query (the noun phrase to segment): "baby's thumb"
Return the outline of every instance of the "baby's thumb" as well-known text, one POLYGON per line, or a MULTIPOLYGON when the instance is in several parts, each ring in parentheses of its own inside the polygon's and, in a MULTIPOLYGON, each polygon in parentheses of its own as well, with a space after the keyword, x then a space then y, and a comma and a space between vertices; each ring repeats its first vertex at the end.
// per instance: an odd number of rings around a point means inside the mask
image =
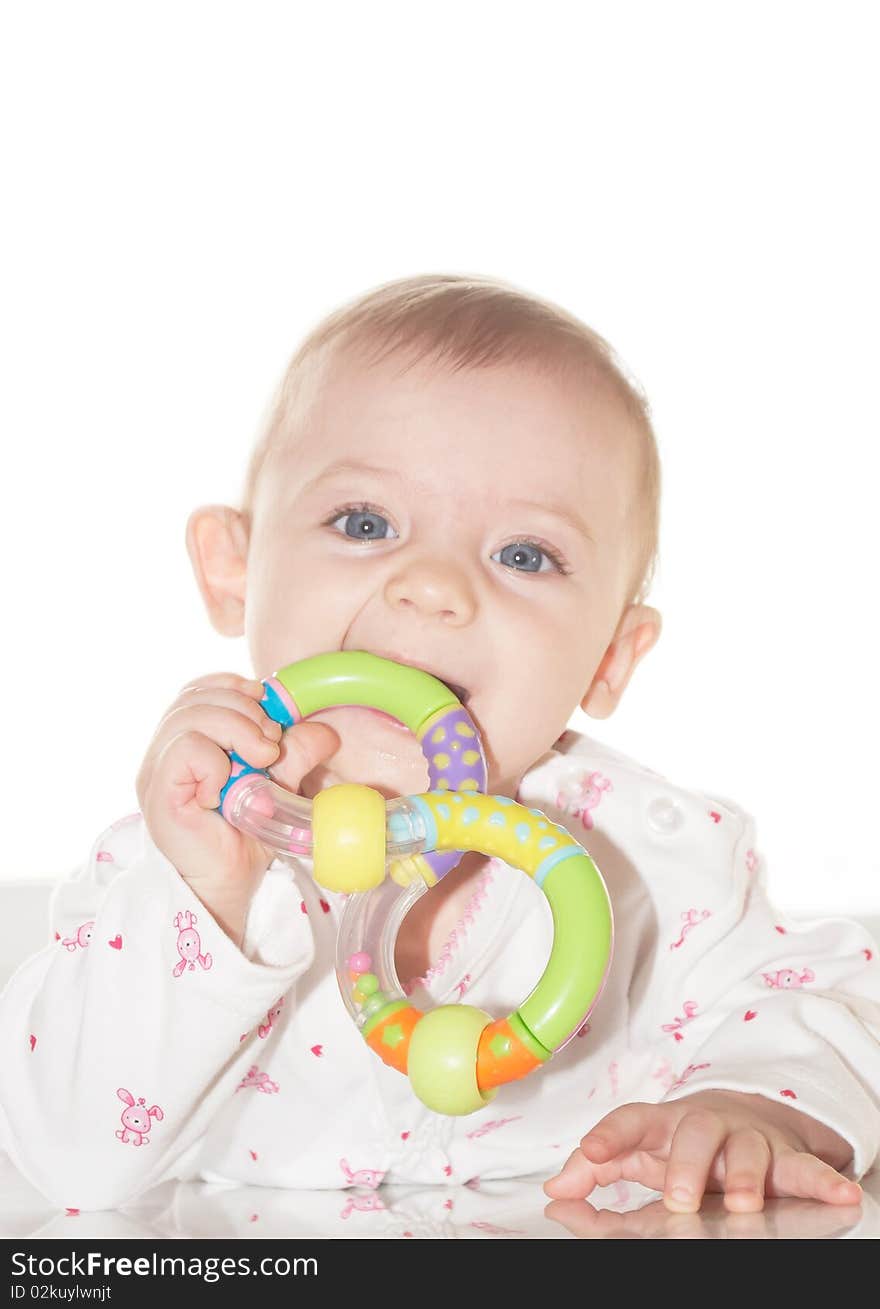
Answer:
POLYGON ((279 757, 271 772, 286 786, 298 791, 302 779, 317 766, 334 754, 341 744, 338 734, 326 723, 304 721, 287 730, 281 740, 279 757))

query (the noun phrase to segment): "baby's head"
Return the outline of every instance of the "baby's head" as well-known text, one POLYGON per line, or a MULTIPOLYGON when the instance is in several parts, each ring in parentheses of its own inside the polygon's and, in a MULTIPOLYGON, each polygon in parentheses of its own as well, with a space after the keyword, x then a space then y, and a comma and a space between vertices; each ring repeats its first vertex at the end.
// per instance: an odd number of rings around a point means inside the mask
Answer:
MULTIPOLYGON (((560 737, 577 705, 598 719, 613 713, 636 665, 659 637, 660 615, 642 602, 653 575, 658 535, 659 463, 647 408, 600 337, 561 309, 491 279, 440 276, 409 279, 383 286, 329 317, 303 344, 287 371, 249 466, 241 509, 213 505, 193 512, 187 528, 188 550, 213 626, 227 636, 247 635, 256 677, 263 679, 287 664, 321 652, 359 649, 424 668, 458 689, 484 738, 491 793, 513 795, 523 774, 560 737)), ((408 730, 371 710, 340 707, 314 716, 336 730, 341 746, 300 787, 306 796, 340 780, 366 782, 389 796, 426 790, 427 770, 418 744, 408 730)), ((285 782, 284 754, 272 773, 285 782)))

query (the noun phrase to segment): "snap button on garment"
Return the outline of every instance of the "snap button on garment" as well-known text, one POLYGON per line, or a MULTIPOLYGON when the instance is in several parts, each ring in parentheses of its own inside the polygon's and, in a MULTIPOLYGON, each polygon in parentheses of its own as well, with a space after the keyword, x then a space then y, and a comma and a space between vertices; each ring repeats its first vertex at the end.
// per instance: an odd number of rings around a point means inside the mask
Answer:
POLYGON ((653 829, 662 834, 670 834, 678 830, 684 824, 684 816, 680 808, 671 800, 665 797, 659 797, 650 803, 647 810, 648 822, 653 829))

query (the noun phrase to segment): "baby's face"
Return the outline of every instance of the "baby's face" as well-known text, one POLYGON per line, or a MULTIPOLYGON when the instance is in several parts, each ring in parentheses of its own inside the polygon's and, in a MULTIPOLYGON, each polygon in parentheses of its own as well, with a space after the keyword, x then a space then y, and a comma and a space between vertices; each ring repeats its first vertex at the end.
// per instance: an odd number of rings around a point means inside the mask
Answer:
MULTIPOLYGON (((299 434, 272 454, 261 472, 247 556, 245 624, 256 676, 263 679, 287 664, 326 651, 361 650, 416 665, 459 687, 483 738, 489 767, 489 792, 513 794, 522 775, 557 739, 592 682, 624 608, 634 545, 628 519, 636 478, 638 444, 628 419, 614 399, 521 365, 453 373, 426 363, 402 373, 400 358, 377 366, 335 365, 319 388, 299 434)), ((333 726, 342 746, 301 788, 306 795, 340 781, 360 781, 391 795, 425 791, 428 773, 418 743, 408 730, 369 709, 335 708, 313 716, 333 726)), ((272 773, 285 782, 284 754, 272 773)))

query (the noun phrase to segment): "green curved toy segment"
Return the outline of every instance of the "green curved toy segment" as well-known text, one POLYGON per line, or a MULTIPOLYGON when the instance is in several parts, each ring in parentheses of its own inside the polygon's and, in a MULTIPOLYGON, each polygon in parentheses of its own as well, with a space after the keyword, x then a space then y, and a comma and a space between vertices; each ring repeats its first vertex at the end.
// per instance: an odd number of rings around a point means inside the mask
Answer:
POLYGON ((434 677, 420 670, 403 665, 393 665, 387 660, 365 652, 351 651, 341 667, 338 652, 314 656, 280 670, 275 675, 291 696, 304 718, 322 709, 354 704, 377 709, 399 720, 417 736, 425 723, 441 710, 459 705, 456 696, 434 677))
POLYGON ((593 860, 566 829, 550 821, 541 811, 528 809, 505 797, 432 791, 413 799, 425 814, 432 849, 468 849, 499 858, 532 876, 547 896, 554 923, 554 943, 545 972, 516 1013, 539 1047, 550 1054, 570 1037, 601 989, 611 953, 613 927, 611 907, 605 884, 593 860))
POLYGON ((612 915, 605 886, 592 859, 585 852, 563 860, 550 871, 542 886, 551 908, 554 928, 554 946, 546 968, 535 988, 517 1010, 529 1031, 547 1050, 555 1050, 567 1039, 583 1019, 586 996, 591 1006, 599 992, 608 965, 612 936, 612 915))

